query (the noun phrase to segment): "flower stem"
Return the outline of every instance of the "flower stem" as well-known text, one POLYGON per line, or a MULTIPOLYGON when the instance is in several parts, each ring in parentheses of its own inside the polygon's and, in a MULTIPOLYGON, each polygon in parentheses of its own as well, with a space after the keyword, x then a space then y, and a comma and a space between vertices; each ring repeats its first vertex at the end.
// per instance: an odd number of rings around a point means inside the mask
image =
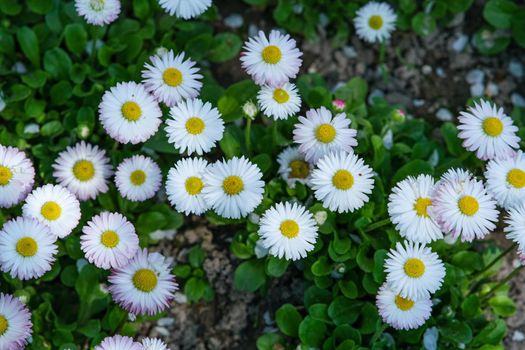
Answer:
POLYGON ((252 122, 251 118, 247 118, 247 121, 245 131, 245 142, 248 155, 249 157, 251 154, 251 126, 252 122))
POLYGON ((521 265, 517 267, 495 286, 486 294, 482 297, 482 301, 486 301, 488 299, 499 289, 506 284, 525 267, 524 265, 521 265))
POLYGON ((517 243, 514 243, 502 252, 495 258, 486 266, 473 277, 476 278, 480 276, 487 271, 510 252, 517 246, 517 243))
POLYGON ((390 223, 390 219, 388 218, 380 221, 378 221, 368 226, 365 230, 365 232, 369 232, 386 225, 390 223))

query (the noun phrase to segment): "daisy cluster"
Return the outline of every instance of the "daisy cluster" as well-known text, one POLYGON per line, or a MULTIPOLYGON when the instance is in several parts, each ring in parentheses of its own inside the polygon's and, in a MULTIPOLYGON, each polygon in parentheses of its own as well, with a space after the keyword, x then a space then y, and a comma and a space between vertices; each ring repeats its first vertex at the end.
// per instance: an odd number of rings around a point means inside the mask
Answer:
POLYGON ((388 210, 392 222, 406 242, 398 244, 388 255, 385 265, 388 276, 377 297, 377 305, 384 320, 397 329, 410 329, 419 327, 430 317, 432 302, 429 295, 439 290, 445 275, 444 265, 437 255, 426 245, 445 238, 450 242, 456 241, 471 242, 475 239, 482 239, 495 229, 499 218, 499 207, 507 211, 505 231, 509 239, 517 243, 520 256, 525 256, 525 169, 524 156, 518 145, 520 140, 512 120, 502 109, 486 101, 481 101, 459 115, 459 135, 465 148, 475 153, 478 158, 486 161, 485 180, 479 179, 466 169, 451 169, 444 173, 438 181, 426 174, 402 180, 394 187, 389 197, 388 210))
POLYGON ((135 341, 133 338, 126 336, 117 335, 113 336, 104 338, 101 343, 94 348, 96 350, 170 350, 165 343, 159 339, 153 338, 145 338, 140 342, 135 341))

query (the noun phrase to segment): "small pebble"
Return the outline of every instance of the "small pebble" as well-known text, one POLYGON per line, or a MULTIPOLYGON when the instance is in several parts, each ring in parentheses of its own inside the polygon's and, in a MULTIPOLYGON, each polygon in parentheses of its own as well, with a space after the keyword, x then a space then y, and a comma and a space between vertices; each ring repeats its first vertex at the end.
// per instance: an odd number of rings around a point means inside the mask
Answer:
POLYGON ((157 322, 158 325, 162 327, 166 327, 174 324, 175 323, 175 319, 171 317, 163 317, 165 318, 160 318, 157 322))
POLYGON ((477 83, 470 86, 470 90, 471 96, 475 97, 482 96, 484 92, 484 85, 481 83, 477 83))
POLYGON ((487 84, 485 90, 485 95, 489 97, 492 97, 498 95, 499 91, 499 88, 497 84, 491 82, 487 84))
POLYGON ((347 45, 349 46, 345 46, 342 51, 343 51, 343 53, 347 58, 351 58, 352 59, 357 57, 358 56, 356 51, 353 46, 347 45))
POLYGON ((256 243, 254 250, 256 257, 260 259, 268 255, 269 249, 264 247, 262 244, 262 241, 259 239, 256 243))
POLYGON ((485 74, 482 70, 478 69, 473 69, 468 72, 466 76, 466 81, 470 84, 472 85, 478 83, 483 83, 485 75, 485 74))
POLYGON ((430 75, 428 74, 432 73, 432 67, 428 65, 424 65, 422 68, 422 73, 425 75, 430 75))
POLYGON ((418 108, 423 106, 424 104, 425 106, 425 100, 421 99, 414 99, 413 101, 413 105, 418 108))
POLYGON ((301 14, 303 12, 304 8, 305 7, 301 4, 295 4, 294 6, 293 4, 292 11, 296 14, 301 14))
POLYGON ((165 337, 167 337, 171 334, 170 333, 167 328, 156 326, 158 327, 154 327, 154 331, 155 331, 159 334, 165 337))
POLYGON ((446 77, 446 74, 443 68, 439 67, 437 68, 436 69, 436 75, 442 78, 446 77))
POLYGON ((383 138, 383 144, 386 149, 389 150, 393 147, 393 133, 391 129, 389 129, 383 138))
POLYGON ((450 110, 442 107, 441 109, 440 107, 436 113, 436 118, 442 121, 451 121, 453 118, 453 116, 450 110))
POLYGON ((34 123, 29 123, 31 124, 27 124, 24 128, 24 133, 27 134, 35 134, 39 132, 40 128, 38 124, 34 123))
POLYGON ((436 148, 434 150, 429 159, 429 162, 431 166, 436 167, 438 165, 439 161, 439 153, 436 148))
POLYGON ((224 24, 228 27, 234 29, 235 29, 239 28, 243 26, 244 21, 243 17, 239 14, 231 14, 231 15, 225 18, 224 20, 224 24))
POLYGON ((329 17, 325 14, 327 13, 320 13, 319 18, 319 25, 322 27, 326 27, 329 23, 330 22, 329 17))
POLYGON ((454 41, 452 44, 452 50, 458 53, 463 51, 467 44, 469 40, 469 38, 468 36, 464 34, 460 34, 454 41))
POLYGON ((511 102, 514 106, 518 107, 523 108, 525 107, 525 98, 521 95, 518 93, 515 92, 511 94, 511 102))
POLYGON ((513 335, 512 338, 513 341, 518 342, 523 342, 521 341, 525 340, 525 335, 520 331, 516 330, 513 335))
POLYGON ((425 350, 436 350, 437 348, 437 344, 439 337, 439 333, 437 328, 435 327, 431 327, 426 330, 424 334, 423 343, 425 350))
POLYGON ((524 70, 523 66, 519 61, 513 60, 511 61, 510 62, 508 68, 509 73, 513 76, 519 79, 521 79, 522 78, 524 74, 524 70))
POLYGON ((186 304, 187 302, 187 296, 180 292, 176 292, 174 296, 174 301, 179 304, 186 304))

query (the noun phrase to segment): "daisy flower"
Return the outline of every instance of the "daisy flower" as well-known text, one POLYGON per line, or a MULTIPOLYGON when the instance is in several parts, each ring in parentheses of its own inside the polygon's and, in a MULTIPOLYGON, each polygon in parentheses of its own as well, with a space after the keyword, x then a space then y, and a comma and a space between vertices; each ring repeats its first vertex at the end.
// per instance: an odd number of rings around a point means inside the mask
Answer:
POLYGON ((383 42, 389 39, 393 30, 395 29, 395 24, 397 17, 394 11, 387 3, 369 2, 358 10, 354 19, 354 27, 355 25, 357 35, 362 39, 370 43, 379 42, 383 42))
POLYGON ((205 12, 212 4, 212 0, 159 0, 160 6, 168 13, 177 17, 185 19, 190 19, 198 16, 205 12))
POLYGON ((276 86, 287 83, 290 79, 296 77, 302 63, 302 53, 296 46, 296 41, 288 35, 284 35, 276 30, 272 30, 268 39, 264 33, 260 30, 257 36, 251 38, 245 43, 244 48, 246 51, 241 53, 241 60, 242 66, 258 85, 262 85, 266 84, 276 86))
POLYGON ((151 158, 140 155, 136 155, 122 161, 118 167, 115 176, 115 183, 121 195, 125 198, 131 201, 143 201, 152 198, 157 192, 161 185, 162 175, 159 167, 151 158))
POLYGON ((78 200, 70 191, 59 185, 47 184, 32 191, 30 195, 26 198, 26 201, 22 209, 24 217, 31 217, 36 219, 50 228, 52 234, 60 238, 67 237, 79 223, 81 216, 80 204, 78 200))
POLYGON ((182 153, 186 151, 189 154, 196 153, 200 155, 210 151, 214 147, 216 143, 222 139, 224 130, 224 123, 218 110, 208 102, 204 102, 199 99, 181 101, 180 103, 170 109, 170 119, 166 121, 167 126, 165 129, 170 143, 174 143, 175 147, 182 153))
POLYGON ((153 94, 159 101, 164 102, 167 106, 172 106, 184 99, 191 99, 197 97, 202 86, 200 81, 203 77, 199 72, 195 62, 189 59, 185 59, 185 53, 183 52, 175 56, 174 51, 170 50, 161 54, 150 57, 151 64, 146 63, 145 68, 142 72, 143 83, 146 90, 153 94))
POLYGON ((476 238, 481 239, 495 229, 498 218, 498 212, 496 209, 496 203, 486 191, 482 182, 474 179, 468 179, 462 182, 454 181, 442 181, 436 188, 432 196, 432 213, 436 221, 444 233, 451 233, 454 238, 460 237, 463 242, 471 242, 476 238))
POLYGON ((145 249, 138 251, 136 255, 126 264, 122 267, 114 269, 108 279, 110 285, 108 289, 112 295, 114 301, 131 313, 136 315, 141 314, 153 315, 169 307, 170 301, 174 298, 174 293, 178 288, 177 284, 165 257, 158 253, 150 253, 145 249))
POLYGON ((121 9, 121 5, 119 0, 75 0, 75 7, 78 15, 84 17, 87 23, 99 26, 103 26, 112 22, 119 16, 121 9))
POLYGON ((299 116, 299 123, 296 124, 293 131, 293 141, 299 145, 299 151, 304 154, 307 161, 315 164, 321 158, 325 155, 335 151, 343 150, 349 153, 353 152, 352 147, 357 145, 356 136, 358 132, 354 129, 350 128, 350 120, 346 118, 346 113, 341 113, 333 117, 330 111, 324 107, 317 109, 311 109, 306 112, 306 117, 299 116))
POLYGON ((0 293, 0 349, 13 350, 17 350, 25 348, 32 333, 32 329, 31 314, 26 305, 25 305, 17 298, 8 294, 0 293))
POLYGON ((47 272, 51 270, 57 251, 56 240, 56 236, 52 234, 49 228, 42 223, 32 218, 18 217, 5 223, 0 233, 0 266, 3 272, 7 272, 14 278, 25 280, 33 278, 39 278, 47 272))
POLYGON ((398 242, 395 249, 390 250, 385 261, 385 269, 387 273, 386 281, 392 290, 396 295, 413 300, 419 300, 425 298, 429 298, 430 293, 434 293, 441 287, 445 274, 445 267, 438 255, 429 248, 421 244, 407 241, 404 245, 398 242))
POLYGON ((175 209, 188 215, 192 214, 199 215, 205 212, 209 209, 209 203, 204 198, 202 191, 205 186, 203 175, 209 165, 206 160, 199 158, 186 158, 178 161, 173 168, 169 171, 166 184, 166 191, 168 198, 175 209))
POLYGON ((296 203, 279 203, 266 211, 259 222, 259 234, 263 248, 269 249, 269 254, 280 258, 284 258, 288 260, 296 260, 306 257, 308 252, 313 249, 317 236, 317 227, 313 215, 303 206, 296 203))
POLYGON ((434 189, 434 179, 428 175, 421 175, 415 178, 410 177, 398 183, 393 189, 389 197, 388 210, 392 222, 403 237, 414 242, 418 242, 426 244, 444 237, 438 225, 430 215, 430 209, 432 205, 431 197, 434 189))
POLYGON ((143 350, 169 350, 167 346, 162 340, 155 338, 144 338, 142 341, 143 350))
POLYGON ((368 196, 372 191, 374 183, 372 169, 354 154, 351 154, 341 151, 339 152, 330 154, 320 159, 315 170, 312 172, 311 187, 315 192, 316 199, 323 202, 324 207, 340 213, 347 212, 352 212, 362 207, 369 200, 368 196))
POLYGON ((85 255, 87 260, 101 269, 118 268, 128 263, 129 260, 134 257, 139 247, 139 240, 134 227, 123 215, 116 213, 105 212, 93 217, 82 229, 83 233, 80 238, 81 242, 81 248, 85 255))
POLYGON ((276 87, 266 85, 262 87, 257 96, 257 99, 260 106, 265 115, 273 117, 275 120, 286 119, 290 116, 292 116, 299 112, 301 104, 301 100, 295 85, 291 83, 285 83, 284 85, 276 87))
POLYGON ((507 209, 520 205, 525 202, 525 155, 522 151, 518 151, 515 155, 504 159, 496 159, 490 160, 487 164, 485 175, 487 184, 487 189, 499 205, 507 209))
POLYGON ((469 107, 468 112, 460 112, 458 129, 459 129, 458 137, 464 140, 462 145, 469 151, 476 152, 476 156, 480 159, 484 160, 498 158, 502 158, 513 155, 518 148, 520 139, 516 134, 518 129, 513 123, 512 119, 504 113, 503 108, 498 108, 497 106, 485 101, 481 101, 479 105, 476 103, 474 107, 469 107))
POLYGON ((244 157, 235 157, 229 160, 219 161, 209 166, 203 177, 204 183, 203 193, 205 201, 220 215, 226 218, 231 218, 238 219, 247 215, 253 211, 261 202, 263 198, 264 186, 264 181, 262 181, 262 174, 259 168, 244 157))
POLYGON ((94 348, 96 350, 144 350, 143 346, 140 343, 136 342, 130 337, 118 335, 113 336, 104 338, 102 342, 94 348))
POLYGON ((309 185, 312 169, 313 171, 313 165, 305 161, 304 156, 299 152, 297 147, 287 147, 278 155, 277 159, 279 166, 278 174, 280 175, 290 188, 294 188, 296 182, 303 183, 301 184, 309 185))
POLYGON ((509 209, 506 217, 504 221, 507 226, 504 229, 507 239, 517 243, 521 252, 525 252, 525 204, 509 209))
POLYGON ((391 290, 385 282, 380 288, 377 294, 376 300, 376 304, 383 321, 397 330, 407 330, 419 328, 422 325, 428 320, 431 315, 432 309, 432 302, 430 297, 415 299, 405 298, 391 290))
POLYGON ((108 191, 108 179, 113 173, 112 167, 105 151, 100 149, 96 146, 81 141, 72 147, 67 147, 67 149, 59 154, 53 165, 54 170, 53 175, 61 185, 65 187, 71 192, 76 195, 78 199, 82 201, 90 199, 95 199, 99 193, 104 193, 108 191))
POLYGON ((16 148, 12 147, 6 147, 0 144, 0 208, 8 208, 17 204, 24 199, 33 187, 35 171, 32 162, 26 157, 25 153, 20 151, 16 148))
POLYGON ((462 185, 462 184, 466 182, 474 179, 474 175, 469 171, 464 169, 458 168, 452 168, 448 170, 441 176, 441 177, 437 185, 444 184, 442 183, 452 182, 457 183, 462 185))
POLYGON ((104 93, 102 100, 99 106, 99 118, 106 132, 114 139, 121 143, 129 143, 136 144, 147 140, 156 133, 161 122, 162 112, 155 98, 147 92, 143 85, 132 82, 126 82, 124 83, 119 83, 104 93))

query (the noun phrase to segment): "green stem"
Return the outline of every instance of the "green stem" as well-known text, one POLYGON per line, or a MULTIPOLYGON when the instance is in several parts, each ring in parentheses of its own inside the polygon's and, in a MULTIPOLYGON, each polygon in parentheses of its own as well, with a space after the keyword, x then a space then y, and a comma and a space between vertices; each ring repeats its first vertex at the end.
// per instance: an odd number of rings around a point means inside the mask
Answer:
POLYGON ((251 154, 251 126, 252 122, 251 118, 248 117, 247 120, 245 132, 245 142, 248 155, 249 157, 251 154))
POLYGON ((507 284, 510 280, 522 270, 525 266, 521 265, 517 267, 502 280, 495 286, 486 294, 482 297, 482 301, 486 301, 488 299, 499 289, 503 286, 507 284))
POLYGON ((510 252, 514 250, 515 247, 516 249, 517 243, 514 243, 502 252, 480 271, 473 277, 476 278, 480 276, 487 271, 510 252))
POLYGON ((391 222, 389 218, 379 221, 374 223, 368 226, 365 230, 365 232, 369 232, 381 227, 387 225, 391 222))

